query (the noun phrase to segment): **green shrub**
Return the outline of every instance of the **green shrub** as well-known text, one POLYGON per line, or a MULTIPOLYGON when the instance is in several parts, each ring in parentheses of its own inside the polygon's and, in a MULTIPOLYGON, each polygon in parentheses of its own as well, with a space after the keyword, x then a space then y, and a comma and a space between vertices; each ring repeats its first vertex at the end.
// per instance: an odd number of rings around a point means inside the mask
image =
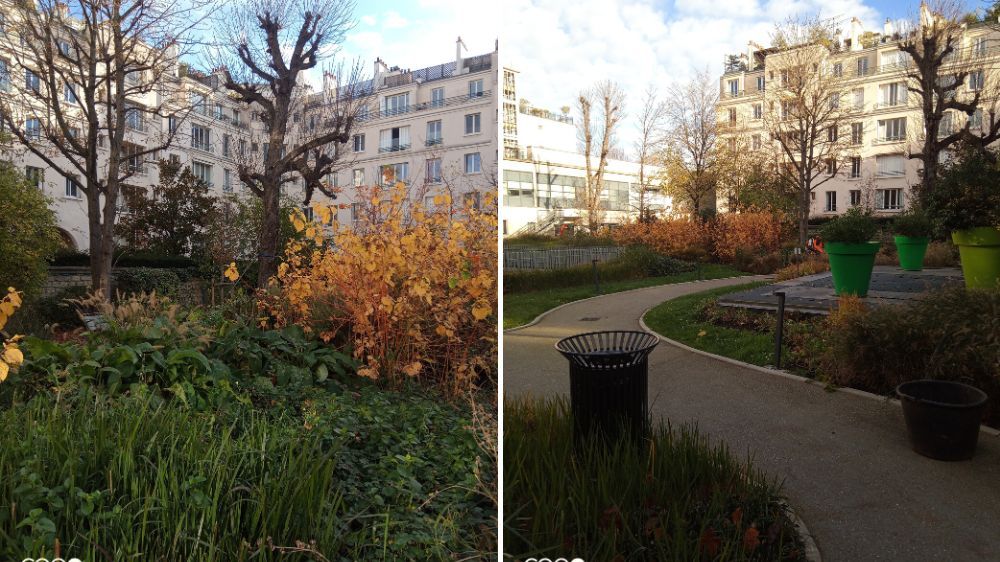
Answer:
POLYGON ((575 450, 571 419, 566 400, 507 402, 504 412, 504 472, 505 552, 516 559, 562 553, 590 560, 679 561, 702 560, 802 560, 805 555, 775 485, 748 462, 738 461, 723 445, 713 445, 694 429, 657 425, 652 431, 652 444, 637 445, 629 440, 605 447, 601 441, 586 441, 575 450))
POLYGON ((47 262, 55 253, 60 243, 55 217, 42 190, 30 184, 18 170, 8 161, 0 160, 0 283, 4 292, 10 285, 23 292, 24 297, 30 300, 39 294, 47 275, 47 262))
POLYGON ((853 207, 844 214, 830 221, 821 228, 820 235, 824 242, 855 244, 868 242, 874 239, 878 232, 878 227, 870 212, 858 207, 853 207))
POLYGON ((116 290, 124 295, 155 292, 158 294, 168 296, 176 294, 181 284, 181 279, 174 270, 144 267, 119 269, 114 272, 116 290))
POLYGON ((1000 294, 995 291, 972 290, 956 287, 930 293, 920 300, 905 306, 882 306, 869 310, 854 306, 842 306, 830 319, 824 335, 827 351, 822 360, 822 372, 837 384, 890 395, 896 386, 904 381, 922 378, 953 380, 969 383, 985 391, 990 397, 988 417, 994 425, 1000 423, 1000 372, 996 369, 1000 362, 1000 294))
POLYGON ((987 152, 982 149, 973 147, 962 147, 944 167, 930 190, 920 191, 919 196, 922 205, 937 226, 939 236, 946 237, 953 231, 1000 225, 1000 165, 995 160, 997 155, 992 151, 987 152))
MULTIPOLYGON (((675 275, 695 270, 695 264, 659 254, 641 246, 629 246, 617 259, 597 263, 598 274, 601 282, 617 281, 675 275)), ((593 265, 581 265, 567 268, 544 270, 526 270, 504 271, 504 292, 522 292, 594 284, 593 265)))
POLYGON ((893 230, 897 235, 917 238, 930 236, 933 230, 933 224, 929 217, 922 211, 918 209, 910 209, 897 217, 893 224, 893 230))
MULTIPOLYGON (((162 268, 181 270, 188 270, 196 267, 197 263, 190 258, 183 256, 176 256, 121 250, 116 250, 113 257, 113 263, 116 268, 141 267, 162 268)), ((90 253, 64 250, 57 253, 50 261, 51 266, 70 267, 90 267, 90 253)))
POLYGON ((658 254, 642 246, 630 246, 623 252, 616 262, 628 268, 632 268, 637 272, 642 272, 645 276, 652 277, 675 275, 696 270, 696 264, 671 257, 658 254))

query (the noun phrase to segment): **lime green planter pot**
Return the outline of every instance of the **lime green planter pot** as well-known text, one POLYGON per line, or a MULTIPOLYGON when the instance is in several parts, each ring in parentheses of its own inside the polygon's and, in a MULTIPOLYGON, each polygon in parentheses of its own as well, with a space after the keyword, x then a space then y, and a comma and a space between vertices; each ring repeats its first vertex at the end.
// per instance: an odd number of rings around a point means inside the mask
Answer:
POLYGON ((900 266, 903 270, 914 271, 921 271, 923 267, 923 263, 929 240, 927 237, 914 237, 902 236, 896 235, 894 239, 899 259, 900 266))
POLYGON ((863 297, 867 295, 876 254, 880 246, 879 242, 855 243, 845 243, 827 242, 825 249, 829 257, 835 291, 838 296, 845 295, 852 295, 863 297))
POLYGON ((1000 227, 980 227, 972 229, 952 232, 952 240, 959 248, 964 278, 967 288, 997 288, 1000 277, 1000 227))

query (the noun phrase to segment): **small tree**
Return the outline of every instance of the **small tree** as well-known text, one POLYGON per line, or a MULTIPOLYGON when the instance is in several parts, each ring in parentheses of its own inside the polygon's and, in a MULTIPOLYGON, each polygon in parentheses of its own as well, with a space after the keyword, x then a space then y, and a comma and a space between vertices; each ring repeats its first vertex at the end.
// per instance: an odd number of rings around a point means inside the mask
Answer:
POLYGON ((587 91, 581 93, 578 99, 578 107, 581 117, 578 127, 578 133, 585 159, 585 177, 582 193, 578 193, 577 197, 587 215, 587 225, 591 232, 595 232, 603 223, 605 214, 604 195, 604 177, 609 159, 615 146, 615 133, 624 115, 625 92, 613 81, 603 81, 587 91))
POLYGON ((258 143, 262 148, 262 154, 239 154, 236 167, 240 181, 263 201, 264 222, 260 232, 258 285, 264 286, 277 270, 282 186, 300 180, 304 184, 306 205, 317 190, 334 199, 337 192, 324 182, 341 156, 341 147, 348 142, 359 111, 366 106, 371 91, 361 89, 360 70, 357 66, 345 76, 332 72, 327 73, 323 92, 314 96, 304 84, 305 72, 318 66, 321 58, 337 51, 336 47, 350 28, 353 3, 349 0, 250 0, 225 11, 225 19, 220 23, 221 57, 219 64, 227 69, 225 86, 237 100, 249 106, 264 124, 258 143))
POLYGON ((668 190, 694 215, 707 208, 714 208, 714 198, 716 183, 713 171, 715 147, 718 135, 716 108, 719 96, 717 84, 706 70, 695 72, 692 79, 675 84, 668 92, 667 105, 668 137, 671 146, 660 154, 660 161, 668 170, 669 185, 668 190))
POLYGON ((205 232, 217 205, 217 199, 210 194, 208 185, 193 174, 190 168, 167 160, 160 160, 159 165, 159 184, 148 193, 144 188, 130 188, 125 190, 128 212, 122 214, 115 231, 133 249, 168 255, 187 255, 201 258, 205 249, 205 232))
POLYGON ((174 131, 146 130, 146 125, 172 115, 181 120, 187 112, 174 93, 178 82, 167 77, 184 48, 183 37, 199 22, 197 2, 183 4, 164 0, 72 0, 38 0, 13 3, 5 8, 7 31, 0 40, 12 56, 21 76, 10 81, 11 93, 3 97, 0 120, 21 147, 42 160, 46 166, 64 178, 76 181, 86 201, 90 243, 92 287, 109 294, 115 225, 122 186, 141 169, 150 155, 171 145, 174 131))
POLYGON ((773 140, 769 147, 774 150, 775 172, 782 183, 794 187, 797 201, 798 243, 805 247, 813 191, 838 175, 842 161, 850 150, 849 122, 855 112, 853 105, 841 100, 844 80, 829 62, 830 50, 828 40, 833 36, 832 21, 816 19, 790 20, 776 28, 774 42, 788 45, 786 50, 769 57, 768 64, 780 78, 777 84, 769 84, 765 93, 763 118, 765 130, 773 140))
POLYGON ((664 125, 667 114, 667 107, 665 102, 659 98, 656 90, 652 85, 646 90, 637 126, 639 136, 635 144, 636 154, 639 166, 638 184, 639 188, 637 209, 639 220, 644 221, 649 220, 650 214, 648 207, 647 193, 656 175, 651 168, 653 164, 656 154, 660 152, 665 139, 664 125))
POLYGON ((59 246, 60 240, 54 215, 45 196, 25 179, 10 162, 0 161, 0 240, 0 277, 5 292, 8 286, 15 286, 29 298, 37 295, 47 276, 47 260, 51 258, 59 246))

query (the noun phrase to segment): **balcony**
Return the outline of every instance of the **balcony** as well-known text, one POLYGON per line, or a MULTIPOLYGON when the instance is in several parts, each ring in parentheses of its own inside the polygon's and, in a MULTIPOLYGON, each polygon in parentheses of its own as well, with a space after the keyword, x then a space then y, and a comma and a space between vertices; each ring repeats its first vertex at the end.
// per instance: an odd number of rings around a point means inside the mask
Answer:
POLYGON ((379 146, 379 153, 388 153, 397 152, 409 149, 412 146, 408 143, 394 143, 384 146, 379 146))
POLYGON ((130 131, 144 133, 148 131, 148 124, 144 121, 132 121, 126 120, 125 125, 125 130, 130 131))
POLYGON ((743 97, 747 95, 746 90, 740 90, 735 92, 729 91, 722 93, 722 99, 735 99, 743 97))
POLYGON ((440 138, 436 138, 428 139, 425 142, 425 146, 432 146, 439 145, 443 143, 443 139, 439 137, 440 138))
POLYGON ((192 141, 191 146, 193 149, 208 153, 214 153, 214 147, 212 144, 205 142, 200 142, 192 141))
POLYGON ((890 136, 876 138, 873 142, 874 145, 890 144, 904 142, 906 139, 906 134, 890 136))
POLYGON ((891 100, 887 101, 876 102, 874 105, 874 109, 884 109, 897 107, 904 108, 908 106, 908 102, 901 100, 891 100))
POLYGON ((358 115, 357 120, 365 123, 377 121, 384 119, 412 113, 418 113, 423 111, 460 105, 478 103, 488 100, 492 95, 492 90, 486 90, 475 97, 471 97, 467 94, 448 98, 413 104, 404 107, 374 112, 370 112, 365 115, 358 115))

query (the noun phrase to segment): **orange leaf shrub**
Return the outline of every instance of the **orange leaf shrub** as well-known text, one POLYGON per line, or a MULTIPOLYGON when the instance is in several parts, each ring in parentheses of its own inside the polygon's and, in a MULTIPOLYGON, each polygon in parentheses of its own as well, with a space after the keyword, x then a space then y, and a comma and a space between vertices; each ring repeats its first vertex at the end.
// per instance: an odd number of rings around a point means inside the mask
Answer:
POLYGON ((457 393, 474 385, 478 376, 496 366, 497 300, 497 243, 495 199, 486 203, 483 210, 453 208, 449 196, 436 196, 434 209, 425 209, 418 198, 411 204, 402 182, 393 188, 358 188, 364 205, 363 218, 355 229, 337 222, 335 207, 314 206, 315 222, 307 221, 301 212, 294 213, 292 223, 304 236, 287 247, 286 256, 269 288, 262 294, 262 305, 278 325, 297 324, 327 341, 344 338, 351 343, 354 354, 364 365, 358 374, 394 384, 408 377, 431 381, 457 393))
POLYGON ((830 270, 828 258, 816 256, 811 256, 803 261, 791 264, 776 271, 775 276, 775 281, 784 281, 804 276, 812 275, 830 270))
POLYGON ((781 215, 767 212, 752 211, 748 212, 719 214, 712 224, 711 232, 714 254, 721 262, 728 263, 733 261, 738 253, 749 255, 760 255, 780 250, 785 233, 785 222, 781 215))
POLYGON ((711 227, 708 223, 697 220, 676 219, 659 221, 626 223, 611 231, 612 240, 621 245, 643 245, 660 254, 687 260, 704 258, 710 254, 711 242, 711 227))

